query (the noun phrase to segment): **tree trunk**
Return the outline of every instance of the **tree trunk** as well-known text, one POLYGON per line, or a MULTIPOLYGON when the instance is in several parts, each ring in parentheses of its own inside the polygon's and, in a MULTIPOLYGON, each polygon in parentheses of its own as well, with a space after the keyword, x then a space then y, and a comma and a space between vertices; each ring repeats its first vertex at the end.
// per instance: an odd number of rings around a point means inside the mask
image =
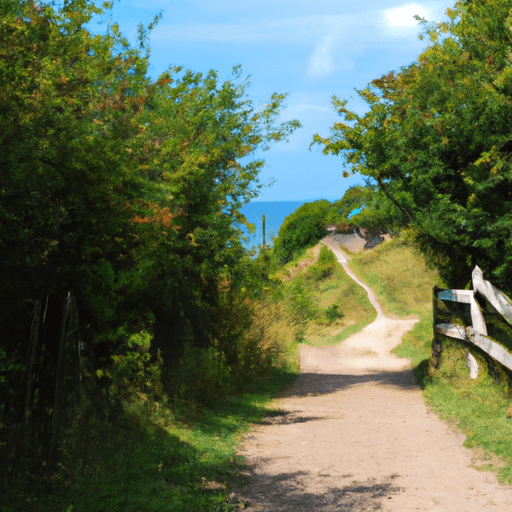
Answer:
POLYGON ((56 371, 54 401, 52 423, 51 437, 47 462, 47 475, 51 475, 54 472, 57 459, 57 449, 59 441, 63 415, 65 407, 64 400, 65 362, 65 349, 68 323, 71 309, 72 301, 71 293, 68 292, 63 304, 62 313, 61 324, 58 342, 58 353, 56 371))
POLYGON ((34 371, 39 351, 39 345, 40 339, 39 335, 41 320, 41 313, 42 307, 40 299, 34 302, 34 310, 31 328, 29 347, 27 358, 27 368, 25 376, 25 385, 23 411, 22 432, 22 440, 23 444, 27 443, 31 436, 30 420, 32 415, 32 411, 34 391, 34 371))
POLYGON ((76 395, 77 403, 80 404, 82 396, 82 370, 83 364, 81 350, 81 344, 79 332, 79 328, 78 309, 76 300, 73 296, 73 303, 72 307, 74 308, 74 319, 76 338, 76 343, 74 346, 74 356, 75 358, 74 363, 76 368, 75 379, 76 391, 76 395))

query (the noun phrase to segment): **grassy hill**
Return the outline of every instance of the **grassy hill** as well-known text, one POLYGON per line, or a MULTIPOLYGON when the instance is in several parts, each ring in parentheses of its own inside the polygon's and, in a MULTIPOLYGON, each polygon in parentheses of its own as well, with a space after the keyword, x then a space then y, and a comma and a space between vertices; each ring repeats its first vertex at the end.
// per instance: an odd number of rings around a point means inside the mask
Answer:
POLYGON ((375 311, 367 299, 366 292, 347 276, 329 249, 322 244, 318 244, 284 266, 273 276, 276 284, 258 305, 257 321, 272 337, 279 340, 288 350, 294 352, 299 342, 317 346, 334 344, 339 342, 371 322, 375 316, 375 311))

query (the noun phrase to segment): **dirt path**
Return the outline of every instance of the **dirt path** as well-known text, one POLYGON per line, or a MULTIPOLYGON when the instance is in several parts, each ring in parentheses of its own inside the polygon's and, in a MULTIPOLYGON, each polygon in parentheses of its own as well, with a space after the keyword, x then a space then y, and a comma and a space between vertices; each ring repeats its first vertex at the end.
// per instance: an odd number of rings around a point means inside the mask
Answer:
MULTIPOLYGON (((375 322, 335 347, 315 348, 304 346, 301 350, 301 373, 294 386, 279 403, 283 413, 267 419, 267 424, 257 426, 246 439, 241 451, 250 466, 251 483, 242 499, 246 504, 242 510, 278 512, 345 511, 349 512, 384 511, 400 512, 423 511, 477 512, 482 511, 512 511, 512 489, 499 485, 494 474, 471 468, 474 452, 463 447, 464 435, 454 431, 426 408, 421 391, 414 378, 408 360, 398 358, 389 352, 413 326, 415 320, 397 320, 386 318, 377 303, 378 316, 375 322)), ((340 262, 346 267, 346 259, 336 247, 332 246, 340 262)))

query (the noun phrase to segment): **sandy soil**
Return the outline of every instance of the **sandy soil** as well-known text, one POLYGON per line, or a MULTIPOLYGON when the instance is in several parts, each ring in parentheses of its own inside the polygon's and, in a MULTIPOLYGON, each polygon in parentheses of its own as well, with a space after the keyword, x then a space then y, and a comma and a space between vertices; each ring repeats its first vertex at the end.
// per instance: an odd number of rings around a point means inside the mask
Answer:
MULTIPOLYGON (((494 473, 478 471, 473 468, 476 452, 463 447, 464 435, 453 430, 426 407, 407 360, 398 358, 389 352, 413 326, 416 320, 398 320, 386 318, 370 292, 378 312, 375 322, 337 346, 323 348, 301 347, 301 373, 294 386, 280 402, 281 413, 266 419, 266 424, 258 425, 247 437, 239 453, 245 457, 250 469, 250 484, 243 496, 237 496, 238 510, 291 512, 330 511, 388 511, 399 512, 422 511, 512 511, 512 488, 499 485, 494 473)), ((340 262, 346 267, 346 259, 330 238, 323 241, 333 249, 340 262)))

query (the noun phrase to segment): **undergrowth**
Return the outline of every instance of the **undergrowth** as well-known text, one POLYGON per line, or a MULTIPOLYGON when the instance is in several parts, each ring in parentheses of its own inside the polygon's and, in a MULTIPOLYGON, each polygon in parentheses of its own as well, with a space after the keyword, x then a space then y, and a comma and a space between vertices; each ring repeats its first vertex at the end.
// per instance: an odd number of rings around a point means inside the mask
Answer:
MULTIPOLYGON (((110 396, 96 397, 95 404, 84 399, 61 445, 60 468, 49 481, 35 481, 29 489, 15 483, 8 500, 0 495, 0 510, 7 512, 38 510, 44 512, 187 512, 192 510, 224 512, 243 509, 244 505, 233 491, 247 484, 244 462, 237 454, 238 445, 249 428, 274 411, 273 397, 292 384, 299 371, 298 349, 302 343, 321 345, 338 343, 373 320, 375 313, 362 289, 347 276, 330 251, 322 246, 308 250, 268 281, 261 296, 254 301, 255 320, 252 333, 238 349, 243 370, 250 378, 238 380, 221 353, 215 347, 203 352, 187 347, 180 381, 185 388, 171 396, 166 396, 158 382, 158 367, 123 359, 117 360, 117 372, 131 370, 136 380, 126 377, 110 396), (98 407, 98 401, 107 402, 107 407, 98 407)), ((471 380, 465 361, 465 348, 455 342, 447 342, 438 369, 429 364, 432 335, 432 286, 442 285, 436 273, 426 268, 420 255, 408 245, 395 241, 352 257, 350 264, 356 273, 375 290, 386 313, 399 316, 417 316, 420 320, 395 351, 397 355, 411 359, 418 380, 424 386, 427 403, 444 418, 456 424, 467 434, 467 446, 477 446, 500 456, 483 465, 481 469, 496 469, 502 481, 512 482, 512 425, 509 388, 484 371, 477 380, 471 380)), ((141 352, 145 354, 146 335, 133 340, 141 352)))
POLYGON ((302 257, 290 263, 283 274, 267 281, 261 296, 252 300, 255 316, 254 324, 236 347, 236 356, 226 356, 221 347, 200 348, 187 346, 180 365, 167 378, 172 394, 166 393, 159 379, 160 365, 150 361, 148 352, 149 334, 133 335, 132 350, 114 357, 111 368, 96 377, 115 382, 109 392, 88 390, 76 412, 60 447, 59 470, 47 479, 25 478, 13 483, 8 495, 0 496, 0 510, 7 512, 34 510, 45 512, 150 512, 227 511, 244 506, 232 492, 245 484, 244 463, 236 454, 241 439, 251 426, 273 411, 273 398, 283 389, 291 385, 299 372, 299 347, 301 343, 318 343, 326 337, 338 337, 372 321, 373 311, 364 292, 347 277, 328 249, 323 247, 305 251, 302 257), (298 267, 292 279, 288 271, 296 263, 298 267))
MULTIPOLYGON (((42 469, 35 473, 21 469, 27 465, 19 464, 16 480, 0 481, 0 511, 5 512, 24 512, 31 509, 46 512, 150 512, 229 511, 240 505, 232 496, 233 490, 244 486, 243 463, 236 454, 238 444, 251 425, 274 411, 272 401, 278 392, 292 384, 299 371, 297 355, 279 340, 271 337, 256 323, 233 347, 232 364, 220 347, 199 348, 186 345, 182 360, 165 379, 168 387, 163 386, 161 360, 151 361, 148 350, 150 338, 147 332, 132 336, 130 350, 113 356, 109 367, 84 380, 80 406, 75 410, 60 443, 58 469, 50 474, 42 469), (99 387, 99 382, 111 382, 108 387, 99 387)), ((13 467, 17 464, 13 458, 8 464, 13 467)))
POLYGON ((46 512, 151 512, 229 511, 242 504, 232 497, 233 490, 241 488, 246 484, 243 461, 236 454, 238 444, 252 424, 260 422, 263 417, 273 412, 272 399, 283 388, 291 385, 296 377, 296 370, 283 365, 264 381, 251 384, 249 392, 227 397, 215 408, 200 408, 189 402, 135 393, 102 410, 86 402, 77 412, 61 447, 60 468, 50 481, 35 483, 31 489, 18 488, 19 494, 0 498, 0 511, 7 512, 34 510, 46 512))

